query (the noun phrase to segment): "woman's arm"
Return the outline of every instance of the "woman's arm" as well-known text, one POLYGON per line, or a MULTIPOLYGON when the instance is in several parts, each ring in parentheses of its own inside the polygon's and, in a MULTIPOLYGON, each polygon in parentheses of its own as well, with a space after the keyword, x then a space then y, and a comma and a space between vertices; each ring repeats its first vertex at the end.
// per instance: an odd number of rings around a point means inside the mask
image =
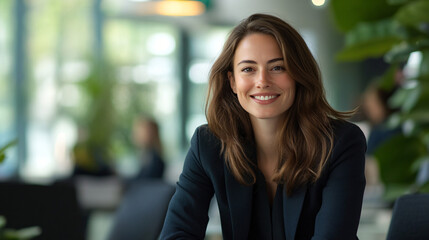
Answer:
POLYGON ((323 190, 322 203, 321 207, 316 217, 315 230, 312 240, 341 240, 356 239, 356 233, 358 228, 361 212, 363 195, 365 187, 365 183, 364 168, 365 162, 366 140, 361 130, 357 126, 347 123, 339 132, 336 137, 338 139, 335 144, 330 161, 326 167, 328 167, 328 179, 323 190))
POLYGON ((163 228, 161 234, 160 239, 204 239, 208 220, 208 211, 211 199, 214 192, 211 182, 201 164, 200 151, 201 146, 199 136, 200 128, 198 128, 192 137, 190 150, 189 150, 184 163, 183 171, 180 176, 179 180, 177 184, 176 191, 170 202, 163 228))

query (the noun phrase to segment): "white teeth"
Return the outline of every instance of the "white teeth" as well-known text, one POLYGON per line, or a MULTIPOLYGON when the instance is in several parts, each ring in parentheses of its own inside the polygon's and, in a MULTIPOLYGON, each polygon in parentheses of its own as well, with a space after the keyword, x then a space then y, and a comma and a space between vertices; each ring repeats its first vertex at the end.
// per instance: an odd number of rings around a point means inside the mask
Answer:
POLYGON ((275 95, 270 95, 272 96, 255 96, 256 99, 261 100, 268 100, 272 99, 276 97, 275 95))

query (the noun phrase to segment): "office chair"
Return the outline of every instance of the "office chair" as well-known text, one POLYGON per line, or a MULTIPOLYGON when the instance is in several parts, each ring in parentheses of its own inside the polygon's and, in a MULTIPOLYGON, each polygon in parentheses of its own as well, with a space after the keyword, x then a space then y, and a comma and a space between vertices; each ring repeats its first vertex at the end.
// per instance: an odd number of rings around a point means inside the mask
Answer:
POLYGON ((429 194, 410 194, 402 196, 396 200, 393 210, 392 217, 387 236, 387 240, 425 240, 429 239, 429 194))
POLYGON ((140 180, 132 183, 125 191, 124 196, 116 213, 115 214, 112 227, 109 236, 108 240, 121 240, 125 239, 130 240, 154 240, 158 239, 160 233, 163 225, 167 209, 171 198, 175 191, 175 187, 172 185, 161 180, 140 180))
POLYGON ((0 214, 6 218, 6 228, 19 229, 36 226, 40 227, 41 231, 41 235, 37 236, 34 240, 81 240, 85 239, 85 232, 83 215, 81 214, 81 210, 77 200, 76 191, 73 185, 40 185, 20 182, 8 181, 6 182, 0 182, 0 214))

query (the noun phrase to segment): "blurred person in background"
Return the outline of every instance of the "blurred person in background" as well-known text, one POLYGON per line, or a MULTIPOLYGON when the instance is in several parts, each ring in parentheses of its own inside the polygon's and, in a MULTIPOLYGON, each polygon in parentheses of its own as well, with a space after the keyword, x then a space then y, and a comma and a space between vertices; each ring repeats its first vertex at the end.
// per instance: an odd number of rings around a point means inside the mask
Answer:
POLYGON ((137 174, 132 180, 151 179, 162 179, 164 171, 165 165, 164 160, 162 156, 162 145, 160 137, 159 128, 158 124, 155 120, 145 116, 138 116, 134 121, 133 126, 132 139, 134 144, 138 151, 138 156, 140 161, 141 167, 137 174))
POLYGON ((326 100, 320 72, 316 62, 302 37, 294 28, 279 18, 263 14, 255 14, 242 21, 230 34, 222 51, 212 67, 209 79, 209 93, 206 110, 208 123, 196 129, 173 197, 170 203, 160 239, 204 239, 208 220, 208 210, 214 194, 219 207, 223 239, 356 239, 365 185, 364 166, 365 162, 366 140, 360 128, 346 120, 353 112, 339 112, 333 109, 326 100))
POLYGON ((377 164, 373 156, 378 147, 393 136, 401 132, 401 128, 390 128, 386 123, 390 115, 396 111, 396 109, 391 108, 388 102, 389 98, 393 95, 397 88, 385 89, 381 88, 377 83, 373 83, 367 88, 362 97, 362 101, 361 108, 364 118, 369 125, 368 146, 366 154, 367 155, 366 168, 366 176, 368 185, 376 185, 380 184, 379 171, 377 164))
POLYGON ((382 89, 376 84, 371 84, 368 88, 364 93, 362 103, 362 108, 365 118, 368 122, 370 126, 370 133, 368 139, 368 145, 367 154, 372 155, 377 147, 386 140, 388 139, 398 132, 398 129, 392 129, 385 125, 388 118, 396 109, 391 108, 388 103, 389 98, 395 93, 396 87, 389 90, 382 89))

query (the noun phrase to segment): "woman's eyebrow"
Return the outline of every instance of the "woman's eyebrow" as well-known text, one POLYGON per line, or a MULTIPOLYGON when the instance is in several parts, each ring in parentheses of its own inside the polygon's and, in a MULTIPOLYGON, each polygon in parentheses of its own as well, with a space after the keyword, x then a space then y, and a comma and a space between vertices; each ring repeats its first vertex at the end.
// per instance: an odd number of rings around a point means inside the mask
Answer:
POLYGON ((274 58, 276 59, 272 59, 267 62, 267 63, 271 63, 279 61, 283 61, 285 59, 281 58, 274 58))
POLYGON ((237 66, 241 64, 248 63, 252 64, 256 64, 256 61, 250 60, 244 60, 240 61, 237 65, 237 66))
MULTIPOLYGON (((247 63, 250 64, 248 63, 252 64, 256 64, 256 61, 252 60, 244 60, 240 61, 237 65, 237 66, 241 64, 247 63)), ((283 61, 284 60, 281 56, 281 58, 275 58, 268 61, 267 62, 267 63, 271 63, 279 61, 283 61)))

